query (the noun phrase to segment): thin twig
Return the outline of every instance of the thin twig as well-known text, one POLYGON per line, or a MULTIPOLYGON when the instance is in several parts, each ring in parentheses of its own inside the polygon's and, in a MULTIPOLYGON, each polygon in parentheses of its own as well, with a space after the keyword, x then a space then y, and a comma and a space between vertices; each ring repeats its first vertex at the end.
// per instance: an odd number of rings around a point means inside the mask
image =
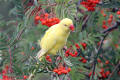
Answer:
POLYGON ((108 80, 110 80, 110 78, 111 78, 113 74, 117 69, 120 65, 120 60, 117 65, 115 67, 111 74, 109 75, 108 80))
POLYGON ((24 32, 26 28, 27 27, 24 28, 19 32, 17 37, 16 40, 19 40, 22 35, 24 32))
POLYGON ((12 44, 19 40, 20 40, 20 38, 24 32, 26 28, 25 26, 17 35, 16 39, 14 40, 12 44))
POLYGON ((12 69, 12 53, 10 47, 11 46, 8 46, 9 52, 8 50, 10 57, 10 72, 14 71, 12 69))

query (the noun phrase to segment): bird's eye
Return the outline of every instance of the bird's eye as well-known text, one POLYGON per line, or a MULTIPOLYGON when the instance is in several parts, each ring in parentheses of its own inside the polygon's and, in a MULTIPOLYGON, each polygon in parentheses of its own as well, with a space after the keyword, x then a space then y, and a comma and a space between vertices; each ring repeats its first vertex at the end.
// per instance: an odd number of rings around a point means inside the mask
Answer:
POLYGON ((64 26, 67 26, 65 23, 64 26))

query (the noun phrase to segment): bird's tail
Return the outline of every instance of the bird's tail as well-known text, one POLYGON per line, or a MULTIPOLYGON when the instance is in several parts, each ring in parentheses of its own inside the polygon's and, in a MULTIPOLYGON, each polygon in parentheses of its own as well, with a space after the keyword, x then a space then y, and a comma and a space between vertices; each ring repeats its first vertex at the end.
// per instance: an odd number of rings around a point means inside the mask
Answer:
POLYGON ((37 58, 41 61, 43 57, 46 53, 46 51, 41 49, 37 54, 36 58, 37 58))

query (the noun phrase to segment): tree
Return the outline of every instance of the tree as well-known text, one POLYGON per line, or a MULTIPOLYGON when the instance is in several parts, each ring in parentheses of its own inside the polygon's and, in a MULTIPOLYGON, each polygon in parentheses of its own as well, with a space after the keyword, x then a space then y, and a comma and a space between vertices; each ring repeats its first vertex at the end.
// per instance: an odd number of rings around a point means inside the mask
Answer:
POLYGON ((9 12, 9 16, 6 17, 3 15, 0 16, 0 65, 1 79, 6 80, 15 80, 19 79, 26 80, 24 79, 33 80, 43 80, 47 76, 53 80, 118 80, 120 75, 120 40, 119 36, 120 28, 120 0, 0 0, 0 3, 3 4, 9 3, 14 4, 10 8, 9 12), (76 27, 75 32, 71 33, 65 48, 59 52, 60 54, 55 56, 47 55, 42 62, 35 58, 36 54, 40 49, 38 42, 41 38, 46 30, 53 25, 59 23, 60 20, 66 17, 72 19, 76 27))

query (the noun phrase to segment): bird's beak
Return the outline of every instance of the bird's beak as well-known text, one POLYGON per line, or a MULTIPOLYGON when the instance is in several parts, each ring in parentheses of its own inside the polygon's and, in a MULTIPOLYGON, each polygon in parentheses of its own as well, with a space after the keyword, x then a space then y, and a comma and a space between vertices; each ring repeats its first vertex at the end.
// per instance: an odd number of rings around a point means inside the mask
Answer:
POLYGON ((69 27, 71 31, 74 31, 75 29, 74 25, 70 25, 70 27, 69 27))

